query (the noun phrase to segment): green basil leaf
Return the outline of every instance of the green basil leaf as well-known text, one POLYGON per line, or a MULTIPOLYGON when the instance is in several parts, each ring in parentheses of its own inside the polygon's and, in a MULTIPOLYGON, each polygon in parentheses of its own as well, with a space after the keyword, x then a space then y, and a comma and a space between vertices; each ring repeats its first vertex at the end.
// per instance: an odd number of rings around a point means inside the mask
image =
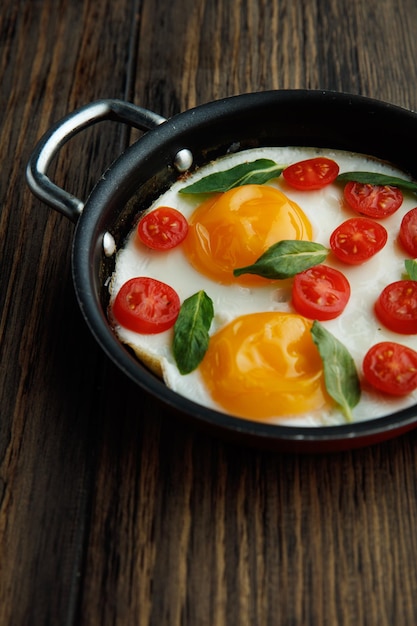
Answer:
POLYGON ((408 275, 411 280, 413 280, 417 281, 417 259, 406 259, 405 262, 405 268, 408 275))
POLYGON ((318 321, 314 321, 311 331, 314 341, 319 351, 323 364, 325 382, 327 390, 330 396, 337 402, 347 421, 351 422, 353 420, 351 409, 359 403, 361 392, 359 379, 354 361, 350 354, 343 344, 320 324, 318 321))
POLYGON ((209 341, 209 336, 208 332, 214 315, 213 303, 209 296, 202 290, 184 300, 174 327, 173 352, 176 363, 181 374, 187 374, 194 370, 199 364, 203 358, 207 349, 209 341))
POLYGON ((304 270, 323 262, 327 257, 329 250, 322 245, 314 242, 294 240, 282 240, 272 245, 253 265, 251 265, 233 270, 234 276, 239 276, 243 274, 255 274, 266 278, 275 279, 283 279, 291 277, 304 270))
POLYGON ((252 162, 240 164, 222 172, 216 172, 207 176, 192 184, 181 189, 179 193, 186 194, 194 194, 220 192, 224 192, 239 186, 249 184, 263 184, 274 178, 279 177, 284 168, 273 161, 269 159, 259 159, 252 162))
POLYGON ((392 186, 415 192, 417 192, 417 183, 403 179, 397 177, 374 172, 358 171, 354 172, 346 172, 339 175, 336 180, 339 182, 345 182, 352 181, 367 184, 388 186, 392 186))

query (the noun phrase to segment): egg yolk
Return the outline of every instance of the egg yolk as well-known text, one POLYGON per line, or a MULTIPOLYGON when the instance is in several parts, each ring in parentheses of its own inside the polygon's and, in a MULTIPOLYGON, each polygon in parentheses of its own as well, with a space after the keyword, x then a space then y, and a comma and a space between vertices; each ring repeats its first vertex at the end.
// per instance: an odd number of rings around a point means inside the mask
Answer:
POLYGON ((211 337, 208 349, 200 367, 202 377, 213 399, 227 412, 245 418, 259 420, 276 416, 292 416, 333 406, 333 402, 326 392, 321 358, 311 336, 311 322, 296 314, 277 312, 262 312, 239 317, 221 329, 211 337))
POLYGON ((312 228, 308 219, 299 206, 277 189, 263 185, 245 185, 220 194, 217 194, 204 202, 195 210, 190 219, 188 235, 183 244, 183 248, 191 265, 201 273, 216 281, 224 284, 239 283, 245 285, 257 285, 265 283, 266 279, 253 275, 245 274, 238 278, 233 276, 233 269, 253 264, 272 244, 284 239, 312 240, 312 228))

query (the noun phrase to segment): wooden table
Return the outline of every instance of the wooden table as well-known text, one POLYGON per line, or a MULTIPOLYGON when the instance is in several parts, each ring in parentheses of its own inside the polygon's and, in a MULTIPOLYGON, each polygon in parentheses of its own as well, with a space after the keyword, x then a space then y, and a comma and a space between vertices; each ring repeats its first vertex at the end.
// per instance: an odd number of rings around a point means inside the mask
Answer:
MULTIPOLYGON (((87 330, 75 300, 70 267, 73 224, 35 199, 25 185, 24 171, 30 152, 45 129, 68 112, 97 98, 115 97, 135 102, 168 117, 191 106, 233 94, 275 88, 333 89, 372 96, 409 108, 417 108, 417 3, 413 0, 321 0, 262 0, 251 2, 188 0, 3 0, 0 12, 0 147, 1 161, 0 368, 0 626, 163 626, 416 625, 417 613, 417 431, 374 447, 322 456, 300 456, 259 451, 214 439, 181 423, 156 400, 141 392, 110 363, 87 330)), ((130 139, 125 128, 107 123, 72 140, 52 170, 55 181, 83 198, 130 139)))

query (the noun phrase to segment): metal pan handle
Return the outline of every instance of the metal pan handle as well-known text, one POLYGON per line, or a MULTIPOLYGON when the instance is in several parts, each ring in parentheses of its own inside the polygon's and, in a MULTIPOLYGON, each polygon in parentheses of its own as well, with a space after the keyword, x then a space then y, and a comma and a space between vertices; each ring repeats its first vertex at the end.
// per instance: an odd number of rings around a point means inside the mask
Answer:
POLYGON ((150 130, 164 122, 165 118, 153 112, 125 101, 114 99, 103 99, 91 103, 64 117, 47 131, 37 144, 29 160, 26 170, 26 179, 29 187, 35 196, 56 210, 60 212, 72 221, 76 222, 84 207, 84 202, 55 184, 48 178, 47 171, 52 160, 67 141, 84 129, 100 121, 109 120, 125 123, 144 131, 150 130))

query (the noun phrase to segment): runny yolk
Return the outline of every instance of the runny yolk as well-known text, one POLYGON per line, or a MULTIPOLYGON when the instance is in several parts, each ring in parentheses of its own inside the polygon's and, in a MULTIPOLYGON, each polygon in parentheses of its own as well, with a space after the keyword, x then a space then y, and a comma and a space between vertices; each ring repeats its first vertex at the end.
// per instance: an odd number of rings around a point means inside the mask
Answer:
POLYGON ((332 401, 326 392, 321 358, 310 334, 311 322, 297 314, 277 312, 262 312, 239 317, 221 329, 211 337, 209 346, 200 368, 203 379, 213 399, 228 413, 245 418, 259 420, 276 416, 292 416, 333 406, 332 401))
POLYGON ((201 273, 216 281, 224 284, 239 283, 245 285, 260 285, 267 280, 258 276, 245 274, 238 278, 233 276, 233 269, 253 264, 272 244, 284 239, 312 240, 312 228, 308 219, 299 206, 277 189, 263 185, 245 185, 220 194, 217 194, 204 202, 195 210, 190 219, 188 235, 183 244, 184 251, 192 265, 201 273))

